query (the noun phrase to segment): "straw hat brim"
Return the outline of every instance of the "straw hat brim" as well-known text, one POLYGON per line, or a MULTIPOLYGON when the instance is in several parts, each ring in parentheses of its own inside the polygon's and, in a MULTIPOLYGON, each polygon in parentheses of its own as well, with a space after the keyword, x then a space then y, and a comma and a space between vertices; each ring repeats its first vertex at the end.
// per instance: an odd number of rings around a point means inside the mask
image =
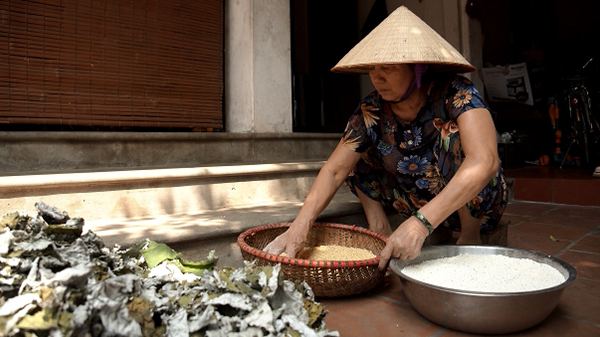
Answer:
POLYGON ((455 48, 418 17, 402 5, 393 12, 343 57, 331 71, 342 73, 368 73, 369 69, 376 65, 411 64, 428 64, 431 71, 464 73, 476 70, 455 48))
POLYGON ((365 74, 369 72, 369 69, 376 65, 410 64, 427 64, 430 71, 439 72, 443 72, 466 73, 475 71, 476 69, 474 66, 457 63, 436 63, 421 61, 417 61, 395 62, 392 61, 388 62, 375 63, 363 64, 357 64, 349 66, 336 66, 330 70, 337 73, 356 74, 365 74))

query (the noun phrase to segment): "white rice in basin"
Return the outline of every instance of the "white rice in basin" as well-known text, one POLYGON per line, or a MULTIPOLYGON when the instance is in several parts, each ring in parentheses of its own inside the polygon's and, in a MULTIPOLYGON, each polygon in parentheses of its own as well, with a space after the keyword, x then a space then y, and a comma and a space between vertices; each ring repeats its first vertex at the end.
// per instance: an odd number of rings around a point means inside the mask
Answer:
POLYGON ((502 255, 491 255, 462 254, 455 256, 425 261, 404 267, 401 272, 412 278, 429 284, 457 290, 485 292, 523 292, 539 290, 553 287, 563 283, 567 280, 558 270, 549 265, 537 262, 527 258, 515 258, 502 255))

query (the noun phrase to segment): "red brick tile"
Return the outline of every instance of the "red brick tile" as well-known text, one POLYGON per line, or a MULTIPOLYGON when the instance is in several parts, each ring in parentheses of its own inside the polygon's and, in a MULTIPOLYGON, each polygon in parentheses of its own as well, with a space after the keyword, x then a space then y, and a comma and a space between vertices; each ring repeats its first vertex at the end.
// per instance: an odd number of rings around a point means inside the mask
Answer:
POLYGON ((553 193, 553 198, 552 202, 575 205, 600 206, 600 180, 593 181, 585 180, 553 180, 553 184, 554 188, 553 193))
POLYGON ((403 290, 402 285, 400 279, 398 275, 391 271, 385 278, 385 281, 383 286, 373 291, 374 294, 380 296, 396 301, 408 306, 409 302, 403 290))
POLYGON ((587 280, 579 277, 576 281, 565 289, 557 307, 556 313, 561 316, 584 321, 600 325, 600 283, 596 281, 587 280))
MULTIPOLYGON (((329 312, 325 318, 326 328, 339 331, 341 336, 406 336, 425 337, 433 336, 456 337, 472 337, 477 335, 446 329, 429 321, 416 312, 410 305, 404 293, 398 276, 392 273, 387 276, 384 286, 365 294, 345 298, 319 299, 329 312)), ((557 257, 576 268, 578 275, 577 280, 565 290, 555 311, 542 323, 529 329, 509 335, 518 337, 539 336, 559 337, 566 336, 600 336, 600 255, 597 251, 600 238, 600 231, 586 237, 557 257)), ((504 219, 518 225, 509 227, 508 246, 554 255, 566 248, 573 240, 577 240, 600 225, 600 208, 512 201, 508 206, 504 219), (550 234, 557 238, 560 242, 554 242, 549 239, 550 234)))
POLYGON ((600 332, 600 327, 570 319, 557 315, 556 311, 548 317, 548 318, 536 326, 532 327, 532 328, 511 334, 505 336, 518 337, 528 337, 532 336, 539 337, 541 336, 546 337, 563 337, 567 336, 588 337, 599 336, 600 332))
POLYGON ((505 213, 502 217, 501 221, 505 221, 510 222, 510 225, 508 226, 512 226, 528 220, 532 217, 530 216, 523 216, 507 214, 505 213))
POLYGON ((557 205, 551 204, 536 203, 522 202, 514 201, 516 202, 510 202, 507 206, 504 213, 506 215, 527 216, 529 217, 534 216, 538 216, 545 212, 547 212, 558 207, 557 205))
POLYGON ((552 180, 544 179, 520 178, 515 178, 514 181, 513 191, 514 199, 517 200, 541 202, 552 202, 553 200, 552 180))
POLYGON ((411 307, 406 307, 402 305, 381 299, 370 297, 346 297, 348 298, 328 299, 321 300, 329 314, 325 315, 326 328, 338 331, 341 336, 376 336, 380 337, 395 336, 428 336, 441 328, 419 314, 411 307))
POLYGON ((570 250, 574 250, 590 252, 595 253, 600 253, 600 237, 589 236, 584 238, 580 241, 570 248, 570 250))
POLYGON ((549 237, 545 238, 539 237, 535 237, 512 234, 513 227, 508 232, 508 247, 530 250, 539 252, 550 255, 553 255, 557 253, 568 246, 570 242, 565 240, 561 241, 555 242, 549 239, 549 237))
MULTIPOLYGON (((551 314, 548 318, 537 325, 531 328, 516 333, 502 335, 502 336, 519 337, 564 337, 568 336, 587 337, 596 337, 600 335, 600 327, 595 326, 584 322, 580 322, 556 315, 556 310, 555 313, 551 314)), ((450 330, 438 336, 441 337, 469 337, 482 336, 480 335, 464 333, 450 330)))
POLYGON ((589 232, 589 229, 557 225, 553 225, 538 223, 534 221, 521 223, 509 229, 510 233, 523 236, 530 236, 544 238, 548 240, 551 236, 559 240, 575 241, 589 232))
POLYGON ((584 217, 574 216, 570 213, 561 213, 554 212, 545 214, 533 219, 533 221, 540 223, 556 225, 560 225, 576 227, 586 228, 590 229, 600 225, 600 218, 590 218, 584 217))
POLYGON ((505 170, 505 176, 513 178, 522 178, 553 179, 585 180, 591 181, 597 179, 592 177, 593 170, 585 168, 562 168, 551 166, 536 166, 534 167, 527 167, 516 169, 511 169, 505 170))
POLYGON ((578 277, 590 279, 597 281, 600 281, 600 254, 586 253, 572 251, 569 250, 557 256, 560 259, 572 265, 577 271, 578 277))
POLYGON ((467 333, 459 331, 453 330, 449 330, 438 336, 441 337, 472 337, 485 336, 483 335, 467 333))
POLYGON ((558 213, 559 214, 569 214, 567 215, 595 219, 600 219, 600 207, 577 206, 561 205, 553 209, 548 212, 550 214, 558 213))

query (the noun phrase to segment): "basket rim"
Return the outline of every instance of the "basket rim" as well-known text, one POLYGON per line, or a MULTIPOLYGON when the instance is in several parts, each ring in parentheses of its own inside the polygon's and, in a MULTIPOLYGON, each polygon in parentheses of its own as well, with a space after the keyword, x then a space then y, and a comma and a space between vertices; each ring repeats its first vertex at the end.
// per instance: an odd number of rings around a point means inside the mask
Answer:
MULTIPOLYGON (((288 227, 292 224, 288 222, 285 223, 274 223, 263 225, 246 230, 238 236, 237 243, 241 250, 255 257, 264 259, 270 262, 293 266, 319 268, 330 268, 334 269, 341 268, 357 268, 371 266, 378 266, 380 261, 379 255, 374 258, 363 260, 310 260, 294 258, 267 253, 262 250, 252 247, 245 242, 246 238, 264 230, 288 227)), ((369 235, 381 240, 387 244, 387 237, 379 233, 354 225, 348 225, 336 223, 323 223, 319 222, 313 224, 313 226, 334 228, 347 230, 369 235)))

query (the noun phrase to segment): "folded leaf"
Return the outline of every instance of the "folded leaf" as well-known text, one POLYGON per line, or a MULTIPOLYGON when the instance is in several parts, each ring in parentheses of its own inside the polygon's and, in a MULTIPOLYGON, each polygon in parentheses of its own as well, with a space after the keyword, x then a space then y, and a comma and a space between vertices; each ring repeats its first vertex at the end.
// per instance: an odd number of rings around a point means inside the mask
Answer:
POLYGON ((148 244, 145 248, 140 251, 142 255, 146 261, 148 268, 152 268, 156 266, 162 262, 166 260, 170 260, 175 259, 180 257, 180 255, 165 244, 163 243, 157 243, 148 239, 148 244))

